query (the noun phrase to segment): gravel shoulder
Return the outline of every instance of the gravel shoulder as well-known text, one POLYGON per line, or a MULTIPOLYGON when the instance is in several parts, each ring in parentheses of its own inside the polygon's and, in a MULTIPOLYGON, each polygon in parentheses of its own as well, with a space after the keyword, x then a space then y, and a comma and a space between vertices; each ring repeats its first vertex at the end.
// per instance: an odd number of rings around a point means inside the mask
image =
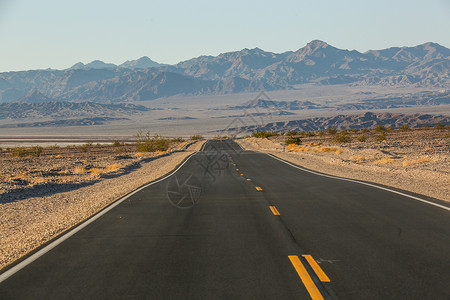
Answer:
POLYGON ((373 143, 335 144, 331 143, 325 138, 316 138, 306 139, 301 146, 283 148, 283 141, 279 138, 254 138, 238 139, 237 141, 244 149, 272 154, 285 160, 312 170, 336 176, 371 182, 404 190, 438 199, 443 201, 450 202, 450 147, 448 138, 438 141, 434 137, 430 137, 432 143, 425 146, 420 144, 414 137, 409 136, 410 140, 406 139, 400 142, 405 147, 399 147, 388 141, 382 144, 373 143))
MULTIPOLYGON (((68 171, 60 170, 57 178, 47 179, 42 182, 35 182, 29 178, 37 178, 32 171, 15 170, 19 175, 12 176, 8 174, 8 180, 3 180, 2 189, 0 195, 0 270, 61 233, 86 219, 116 200, 143 185, 163 176, 173 170, 188 156, 194 152, 199 151, 204 142, 183 143, 165 153, 156 153, 149 155, 137 155, 126 162, 112 164, 115 156, 111 154, 97 160, 95 168, 80 168, 78 172, 73 172, 73 164, 70 167, 72 175, 60 174, 68 171), (11 183, 11 177, 15 183, 20 174, 20 180, 28 182, 22 189, 11 183), (96 167, 103 163, 103 168, 96 167)), ((86 164, 85 158, 75 157, 69 162, 82 161, 86 164)), ((4 169, 12 166, 11 161, 7 162, 4 169)), ((95 160, 96 156, 91 153, 90 158, 95 160)))

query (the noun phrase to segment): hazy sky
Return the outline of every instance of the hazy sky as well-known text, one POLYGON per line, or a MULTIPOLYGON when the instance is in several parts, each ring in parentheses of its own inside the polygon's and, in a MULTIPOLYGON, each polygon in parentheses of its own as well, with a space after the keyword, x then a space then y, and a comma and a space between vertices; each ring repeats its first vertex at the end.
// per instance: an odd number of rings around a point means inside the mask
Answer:
POLYGON ((53 68, 64 69, 79 61, 86 63, 96 59, 118 64, 130 59, 135 59, 145 55, 158 62, 171 64, 204 54, 215 55, 225 52, 257 47, 274 52, 281 52, 300 49, 313 39, 320 39, 336 47, 344 49, 355 49, 362 52, 372 49, 380 49, 392 46, 412 46, 431 41, 450 48, 450 0, 340 0, 289 0, 267 1, 224 0, 220 1, 208 0, 175 1, 165 0, 79 0, 75 1, 53 0, 0 0, 0 71, 53 68))

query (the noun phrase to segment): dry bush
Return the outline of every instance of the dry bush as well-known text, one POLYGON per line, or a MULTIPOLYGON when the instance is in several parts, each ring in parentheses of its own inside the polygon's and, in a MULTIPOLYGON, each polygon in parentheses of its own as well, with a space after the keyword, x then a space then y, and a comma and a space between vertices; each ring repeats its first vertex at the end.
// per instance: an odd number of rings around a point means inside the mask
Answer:
POLYGON ((394 163, 396 160, 392 158, 386 158, 388 157, 377 160, 372 163, 376 164, 383 164, 394 163))
POLYGON ((406 167, 407 166, 415 165, 428 162, 430 161, 430 158, 428 157, 421 157, 421 158, 409 160, 404 160, 402 163, 402 165, 406 167))
POLYGON ((87 170, 83 167, 77 167, 73 170, 73 174, 80 175, 86 174, 87 172, 87 170))
POLYGON ((365 142, 367 139, 368 138, 364 135, 362 135, 358 137, 358 141, 361 142, 365 142))
POLYGON ((48 178, 42 177, 36 177, 35 178, 34 177, 32 181, 35 185, 36 184, 46 183, 50 181, 48 178))
POLYGON ((103 172, 103 170, 98 168, 93 168, 89 170, 90 174, 90 176, 93 176, 91 177, 101 175, 103 172))
POLYGON ((356 155, 358 156, 350 156, 349 160, 350 158, 350 160, 354 160, 358 162, 363 162, 368 160, 370 159, 365 156, 361 155, 356 155))
POLYGON ((123 166, 117 163, 107 166, 104 170, 104 173, 107 173, 114 172, 122 168, 123 166))
POLYGON ((338 155, 343 153, 344 152, 340 149, 338 149, 334 152, 337 154, 338 154, 338 155))

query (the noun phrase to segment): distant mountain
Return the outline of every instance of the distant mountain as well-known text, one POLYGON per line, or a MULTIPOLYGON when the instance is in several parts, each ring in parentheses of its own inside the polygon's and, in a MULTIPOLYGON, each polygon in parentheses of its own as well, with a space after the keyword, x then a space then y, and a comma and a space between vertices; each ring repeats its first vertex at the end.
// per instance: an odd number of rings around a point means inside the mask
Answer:
POLYGON ((118 66, 122 68, 137 69, 141 69, 154 68, 162 66, 164 66, 152 60, 146 56, 145 56, 135 60, 129 60, 118 66))
POLYGON ((96 117, 126 117, 141 114, 149 109, 143 106, 128 104, 104 104, 89 102, 82 102, 78 103, 70 102, 63 102, 51 101, 48 102, 35 103, 25 102, 0 103, 0 119, 12 119, 49 118, 61 119, 63 118, 96 117))
POLYGON ((309 83, 322 85, 345 84, 356 86, 369 86, 420 87, 432 89, 447 89, 450 85, 450 49, 435 43, 427 43, 413 47, 395 47, 382 50, 373 50, 363 53, 336 48, 322 41, 314 40, 296 51, 278 54, 264 51, 257 48, 225 53, 215 56, 202 56, 185 61, 172 66, 159 64, 146 57, 124 63, 118 66, 100 61, 94 61, 88 64, 78 63, 68 70, 41 70, 0 73, 0 102, 10 102, 26 96, 32 90, 37 89, 48 98, 60 101, 74 100, 79 101, 116 102, 138 100, 149 100, 177 95, 222 94, 269 90, 292 89, 298 84, 309 83))
POLYGON ((71 69, 112 69, 117 68, 117 65, 110 63, 106 63, 102 61, 98 60, 95 60, 87 64, 83 64, 82 62, 77 63, 70 68, 71 69))
POLYGON ((52 100, 41 93, 36 89, 32 89, 28 94, 21 98, 15 101, 15 102, 24 103, 36 103, 47 102, 52 101, 52 100))
POLYGON ((450 117, 441 115, 415 114, 410 115, 406 114, 380 113, 376 113, 367 112, 359 115, 341 115, 330 117, 322 117, 284 122, 274 122, 261 126, 251 126, 236 128, 231 128, 227 130, 231 132, 234 131, 242 133, 247 132, 252 132, 258 130, 275 131, 279 132, 283 131, 285 132, 294 130, 297 131, 315 131, 328 129, 334 126, 337 130, 345 129, 353 129, 372 128, 380 124, 386 126, 393 126, 397 128, 404 124, 408 124, 412 128, 419 128, 428 125, 433 126, 439 123, 445 125, 450 124, 450 117))

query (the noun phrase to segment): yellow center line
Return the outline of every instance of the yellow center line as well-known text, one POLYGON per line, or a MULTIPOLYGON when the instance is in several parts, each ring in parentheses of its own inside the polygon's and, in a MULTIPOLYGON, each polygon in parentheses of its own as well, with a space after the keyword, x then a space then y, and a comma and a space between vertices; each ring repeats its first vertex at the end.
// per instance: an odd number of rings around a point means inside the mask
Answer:
POLYGON ((276 215, 280 215, 280 214, 275 206, 271 206, 269 207, 273 214, 276 215))
POLYGON ((322 300, 324 299, 320 292, 314 283, 304 266, 296 255, 290 255, 292 256, 288 256, 290 260, 297 272, 299 276, 313 300, 322 300))
POLYGON ((244 174, 239 174, 242 176, 244 176, 244 174))
POLYGON ((249 178, 247 178, 247 181, 251 181, 251 179, 249 178))
POLYGON ((239 171, 239 169, 236 169, 236 171, 239 171))
POLYGON ((318 277, 322 282, 330 282, 330 281, 329 277, 328 277, 317 263, 312 257, 311 255, 302 255, 308 262, 318 277))
POLYGON ((262 191, 262 188, 258 186, 257 185, 256 190, 261 191, 262 191))

